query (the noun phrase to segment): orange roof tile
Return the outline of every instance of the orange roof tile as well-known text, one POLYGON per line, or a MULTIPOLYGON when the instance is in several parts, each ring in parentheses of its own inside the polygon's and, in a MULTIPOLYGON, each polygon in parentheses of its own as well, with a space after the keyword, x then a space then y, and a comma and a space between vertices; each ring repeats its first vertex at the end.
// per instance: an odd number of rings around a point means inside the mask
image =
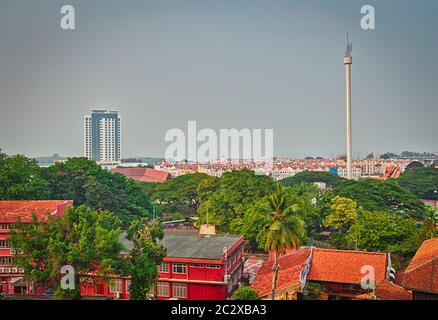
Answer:
POLYGON ((118 173, 135 180, 145 182, 151 182, 160 183, 165 181, 169 178, 169 173, 165 171, 158 170, 147 168, 117 168, 112 170, 112 173, 118 173))
POLYGON ((374 267, 375 275, 375 281, 380 282, 386 278, 388 264, 387 254, 383 253, 328 249, 316 248, 314 250, 312 261, 311 268, 307 278, 314 281, 343 283, 360 284, 361 280, 364 276, 361 272, 363 266, 370 266, 374 267))
POLYGON ((49 214, 53 216, 59 216, 64 212, 67 206, 73 206, 73 200, 0 200, 0 222, 5 223, 15 223, 19 217, 22 222, 30 222, 32 219, 32 215, 34 212, 39 220, 46 220, 49 214))
POLYGON ((375 294, 378 300, 412 300, 412 292, 409 291, 387 280, 383 280, 376 285, 375 294))
MULTIPOLYGON (((303 268, 311 253, 311 249, 304 249, 287 254, 279 257, 279 264, 280 268, 278 273, 277 286, 277 290, 281 290, 289 288, 293 286, 300 286, 301 284, 300 276, 303 268)), ((270 259, 265 261, 259 271, 251 287, 256 290, 259 296, 262 297, 269 295, 272 289, 273 267, 274 259, 270 259)))
POLYGON ((400 276, 398 277, 397 282, 405 288, 415 291, 438 292, 438 238, 434 238, 423 242, 408 266, 400 276))

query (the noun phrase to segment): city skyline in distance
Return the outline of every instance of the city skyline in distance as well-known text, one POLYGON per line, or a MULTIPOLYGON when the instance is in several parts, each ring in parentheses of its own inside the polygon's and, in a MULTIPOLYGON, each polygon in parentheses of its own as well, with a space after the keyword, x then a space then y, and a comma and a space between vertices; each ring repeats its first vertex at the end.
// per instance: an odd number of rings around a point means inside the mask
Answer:
POLYGON ((8 138, 0 140, 0 146, 5 152, 39 156, 57 153, 68 156, 83 155, 83 115, 98 106, 119 111, 123 117, 123 157, 144 156, 163 157, 167 145, 164 139, 165 132, 172 128, 185 128, 188 120, 197 120, 201 128, 274 128, 274 155, 295 157, 316 156, 332 157, 345 153, 344 72, 341 58, 347 30, 351 32, 355 43, 355 65, 353 83, 354 156, 406 150, 435 152, 438 148, 435 138, 438 134, 434 119, 438 118, 436 89, 438 69, 436 64, 428 63, 438 52, 433 30, 437 29, 437 4, 429 0, 421 8, 405 0, 375 5, 377 17, 376 31, 360 30, 360 8, 363 3, 356 1, 337 1, 338 7, 321 1, 310 4, 303 1, 269 4, 240 2, 203 5, 201 1, 187 1, 185 5, 165 3, 156 4, 127 1, 125 6, 111 2, 102 7, 102 2, 71 1, 78 13, 77 30, 67 33, 59 29, 59 9, 56 1, 27 4, 18 1, 1 4, 0 20, 13 28, 0 28, 4 44, 0 61, 0 101, 1 105, 0 136, 8 138))

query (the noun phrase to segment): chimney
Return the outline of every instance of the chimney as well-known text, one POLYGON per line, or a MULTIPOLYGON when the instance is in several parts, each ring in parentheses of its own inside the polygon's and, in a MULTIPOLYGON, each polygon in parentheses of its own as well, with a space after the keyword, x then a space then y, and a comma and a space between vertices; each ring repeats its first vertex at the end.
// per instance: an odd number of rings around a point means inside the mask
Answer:
POLYGON ((209 224, 204 224, 200 226, 199 235, 209 236, 212 235, 216 235, 216 232, 215 225, 209 224))

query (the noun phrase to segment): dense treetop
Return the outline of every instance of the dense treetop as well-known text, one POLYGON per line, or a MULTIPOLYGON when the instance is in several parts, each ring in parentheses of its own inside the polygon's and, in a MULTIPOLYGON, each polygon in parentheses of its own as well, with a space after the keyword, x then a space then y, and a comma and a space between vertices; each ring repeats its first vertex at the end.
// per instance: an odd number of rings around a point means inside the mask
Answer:
POLYGON ((418 197, 423 199, 438 200, 438 168, 419 168, 404 173, 396 180, 399 185, 407 189, 413 194, 418 197))
POLYGON ((285 186, 292 186, 297 184, 306 183, 322 182, 326 183, 328 187, 336 186, 346 180, 333 173, 327 172, 305 171, 295 174, 297 175, 280 180, 280 183, 285 186))

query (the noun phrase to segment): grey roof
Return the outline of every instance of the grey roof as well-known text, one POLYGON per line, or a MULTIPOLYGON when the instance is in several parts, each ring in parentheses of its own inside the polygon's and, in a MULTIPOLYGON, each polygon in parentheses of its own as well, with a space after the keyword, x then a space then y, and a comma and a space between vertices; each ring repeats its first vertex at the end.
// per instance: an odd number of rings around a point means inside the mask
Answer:
MULTIPOLYGON (((166 257, 181 258, 204 259, 220 259, 223 253, 225 247, 228 249, 234 245, 241 237, 236 235, 219 235, 203 236, 196 234, 174 234, 166 232, 164 237, 160 244, 163 244, 167 249, 166 257)), ((132 242, 126 239, 126 234, 122 234, 120 240, 127 250, 132 249, 132 242)))

